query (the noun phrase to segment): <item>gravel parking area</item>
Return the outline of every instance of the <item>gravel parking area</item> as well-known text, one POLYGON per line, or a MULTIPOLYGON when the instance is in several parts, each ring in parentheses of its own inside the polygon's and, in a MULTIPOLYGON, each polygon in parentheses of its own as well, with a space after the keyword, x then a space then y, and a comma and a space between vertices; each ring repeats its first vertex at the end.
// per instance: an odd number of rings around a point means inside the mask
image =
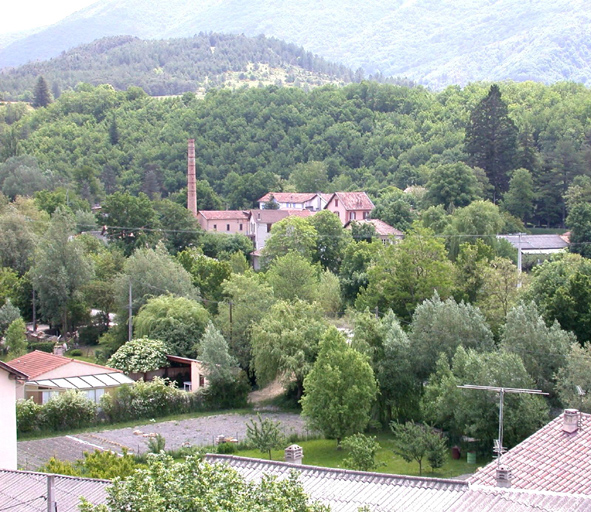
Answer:
MULTIPOLYGON (((62 460, 75 460, 83 457, 83 452, 98 449, 107 449, 120 452, 125 448, 134 453, 142 453, 146 451, 150 435, 160 434, 166 439, 166 449, 175 449, 185 446, 201 446, 214 444, 218 434, 243 440, 246 434, 246 424, 257 416, 253 414, 220 414, 184 420, 155 423, 139 423, 135 427, 29 441, 18 442, 18 461, 19 469, 36 470, 53 456, 62 460)), ((304 420, 297 414, 273 412, 264 412, 260 415, 282 422, 284 434, 289 435, 293 433, 306 434, 307 432, 304 420)))

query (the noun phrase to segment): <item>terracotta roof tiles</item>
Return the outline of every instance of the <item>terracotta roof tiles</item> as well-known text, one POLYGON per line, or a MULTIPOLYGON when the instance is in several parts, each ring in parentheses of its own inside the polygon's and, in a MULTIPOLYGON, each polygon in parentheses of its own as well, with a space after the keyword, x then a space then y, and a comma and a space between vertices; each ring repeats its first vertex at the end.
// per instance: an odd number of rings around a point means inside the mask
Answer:
POLYGON ((211 211, 204 210, 200 210, 197 215, 202 215, 205 219, 210 220, 244 220, 244 221, 248 220, 249 214, 247 211, 237 210, 209 210, 211 211))
POLYGON ((103 369, 113 372, 119 372, 119 370, 91 363, 68 358, 36 350, 23 356, 19 357, 7 362, 7 364, 16 370, 25 374, 32 380, 48 372, 75 361, 81 364, 103 369))
MULTIPOLYGON (((514 488, 591 495, 591 414, 580 413, 580 425, 576 432, 570 433, 563 431, 564 413, 503 455, 502 463, 510 468, 512 473, 511 486, 514 488)), ((477 472, 468 480, 470 483, 488 486, 495 486, 496 462, 493 462, 477 472)))
POLYGON ((280 192, 269 192, 259 199, 257 202, 269 202, 271 194, 276 202, 283 203, 303 203, 311 200, 319 194, 315 193, 302 193, 280 192))
POLYGON ((365 192, 337 192, 333 194, 330 200, 332 201, 334 198, 338 198, 341 203, 346 210, 364 210, 369 211, 373 210, 374 206, 373 202, 370 199, 365 192))

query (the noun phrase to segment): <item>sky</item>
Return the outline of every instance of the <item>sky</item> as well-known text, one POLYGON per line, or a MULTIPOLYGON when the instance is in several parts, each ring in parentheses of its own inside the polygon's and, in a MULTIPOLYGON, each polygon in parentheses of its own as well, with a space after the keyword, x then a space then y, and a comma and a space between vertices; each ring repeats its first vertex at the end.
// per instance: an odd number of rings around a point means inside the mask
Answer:
POLYGON ((98 0, 9 0, 4 2, 0 12, 0 34, 22 31, 52 24, 77 11, 97 1, 98 0))

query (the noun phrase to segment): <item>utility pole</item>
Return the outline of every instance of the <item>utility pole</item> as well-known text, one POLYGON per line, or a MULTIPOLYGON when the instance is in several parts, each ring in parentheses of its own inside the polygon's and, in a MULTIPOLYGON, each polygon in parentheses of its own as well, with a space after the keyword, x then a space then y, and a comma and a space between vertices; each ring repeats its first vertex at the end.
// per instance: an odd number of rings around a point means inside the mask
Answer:
POLYGON ((517 262, 519 278, 517 288, 521 288, 522 284, 521 280, 522 268, 522 234, 524 233, 519 232, 518 235, 518 264, 517 262))
POLYGON ((229 300, 229 311, 230 331, 230 345, 232 345, 233 335, 233 301, 229 300))
POLYGON ((37 330, 36 308, 36 291, 34 287, 33 286, 32 293, 32 302, 33 328, 33 332, 36 332, 37 330))
POLYGON ((47 512, 57 512, 57 505, 55 499, 55 475, 49 474, 47 477, 47 512))
POLYGON ((131 277, 129 280, 129 289, 128 310, 128 341, 131 341, 133 335, 132 314, 132 286, 131 277))
POLYGON ((550 394, 539 390, 490 386, 468 385, 463 385, 457 386, 457 388, 482 390, 498 392, 499 394, 499 421, 498 438, 496 442, 495 450, 498 454, 497 465, 499 468, 501 464, 501 457, 504 450, 503 447, 503 419, 504 397, 505 393, 529 394, 546 395, 550 394))

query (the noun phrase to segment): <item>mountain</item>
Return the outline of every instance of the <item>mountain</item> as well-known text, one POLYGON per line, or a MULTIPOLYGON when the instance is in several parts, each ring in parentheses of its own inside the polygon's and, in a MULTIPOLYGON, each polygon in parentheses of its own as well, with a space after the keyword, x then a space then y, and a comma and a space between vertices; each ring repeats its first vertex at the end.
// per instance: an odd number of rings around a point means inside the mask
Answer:
POLYGON ((10 44, 0 51, 0 67, 19 65, 30 60, 50 58, 69 48, 109 35, 130 35, 147 39, 192 36, 200 32, 229 32, 255 36, 261 34, 294 43, 333 62, 339 62, 353 69, 362 68, 366 73, 405 77, 436 88, 455 83, 460 84, 480 80, 534 80, 544 82, 564 80, 591 83, 591 3, 580 0, 366 0, 362 3, 355 0, 202 0, 102 0, 48 28, 10 44))
POLYGON ((121 91, 131 86, 139 86, 152 96, 174 95, 189 91, 204 92, 211 87, 231 87, 285 84, 303 87, 312 87, 329 83, 345 84, 354 80, 355 72, 343 66, 330 63, 295 45, 262 36, 254 37, 212 33, 202 34, 193 37, 161 40, 143 40, 130 36, 116 36, 100 39, 88 44, 79 46, 47 61, 35 62, 2 71, 0 92, 5 100, 29 99, 40 74, 50 83, 56 97, 61 91, 74 88, 81 82, 97 85, 106 83, 121 91))

